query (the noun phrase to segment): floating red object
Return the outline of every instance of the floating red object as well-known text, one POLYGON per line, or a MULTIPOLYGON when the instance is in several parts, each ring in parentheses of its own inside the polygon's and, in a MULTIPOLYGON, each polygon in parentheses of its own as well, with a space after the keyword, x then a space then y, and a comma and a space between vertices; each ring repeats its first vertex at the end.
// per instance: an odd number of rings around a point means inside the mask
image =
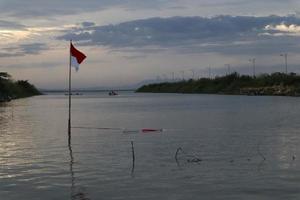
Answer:
POLYGON ((145 128, 140 130, 142 130, 142 132, 162 132, 162 129, 153 129, 145 128))

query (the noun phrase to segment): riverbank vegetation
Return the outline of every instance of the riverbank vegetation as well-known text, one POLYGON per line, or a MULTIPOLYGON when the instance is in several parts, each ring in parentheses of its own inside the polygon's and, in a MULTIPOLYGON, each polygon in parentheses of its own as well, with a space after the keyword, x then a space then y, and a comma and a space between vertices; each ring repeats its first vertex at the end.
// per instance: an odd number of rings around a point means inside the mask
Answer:
POLYGON ((300 96, 300 76, 294 73, 287 74, 278 72, 271 74, 262 74, 258 76, 254 77, 247 75, 241 75, 235 72, 229 75, 224 76, 216 77, 212 79, 208 78, 203 78, 196 80, 184 80, 176 82, 164 82, 146 85, 139 88, 136 92, 168 93, 201 93, 212 94, 253 95, 268 95, 291 96, 300 96))
POLYGON ((34 85, 30 84, 27 80, 20 80, 16 81, 12 79, 12 78, 8 73, 4 72, 0 72, 0 102, 11 101, 9 100, 20 98, 28 97, 37 95, 41 95, 41 93, 36 89, 34 85))

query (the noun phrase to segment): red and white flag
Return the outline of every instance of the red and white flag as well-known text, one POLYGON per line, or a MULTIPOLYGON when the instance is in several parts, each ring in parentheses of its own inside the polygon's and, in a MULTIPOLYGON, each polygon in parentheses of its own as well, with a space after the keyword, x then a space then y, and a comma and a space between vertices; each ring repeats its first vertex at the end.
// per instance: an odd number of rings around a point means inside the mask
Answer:
POLYGON ((80 70, 79 69, 79 66, 83 61, 86 57, 86 55, 85 55, 74 47, 72 43, 70 45, 71 64, 71 66, 75 67, 76 71, 80 70))

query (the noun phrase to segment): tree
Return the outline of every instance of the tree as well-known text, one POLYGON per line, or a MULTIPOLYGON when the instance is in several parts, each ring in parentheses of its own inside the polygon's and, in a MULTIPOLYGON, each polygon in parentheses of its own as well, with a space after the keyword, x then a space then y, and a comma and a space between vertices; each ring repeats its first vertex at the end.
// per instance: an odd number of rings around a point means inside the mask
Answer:
POLYGON ((10 75, 6 72, 0 72, 0 79, 10 79, 11 77, 11 75, 10 75))

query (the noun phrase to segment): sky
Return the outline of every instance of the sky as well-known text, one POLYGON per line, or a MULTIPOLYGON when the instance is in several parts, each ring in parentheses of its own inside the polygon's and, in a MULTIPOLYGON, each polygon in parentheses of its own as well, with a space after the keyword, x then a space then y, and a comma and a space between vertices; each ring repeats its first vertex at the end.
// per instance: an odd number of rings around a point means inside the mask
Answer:
POLYGON ((72 39, 75 46, 87 55, 87 59, 82 63, 78 72, 73 71, 73 88, 121 88, 132 87, 146 80, 163 80, 170 79, 207 77, 211 67, 211 76, 219 76, 226 74, 230 64, 230 72, 236 71, 241 74, 252 74, 252 65, 249 60, 255 58, 256 62, 256 73, 270 73, 278 71, 284 71, 284 58, 281 54, 288 53, 288 71, 300 73, 300 1, 294 0, 213 0, 88 0, 84 1, 80 0, 0 0, 0 71, 7 71, 16 79, 28 80, 39 88, 46 89, 65 89, 67 85, 69 54, 69 40, 72 39))

